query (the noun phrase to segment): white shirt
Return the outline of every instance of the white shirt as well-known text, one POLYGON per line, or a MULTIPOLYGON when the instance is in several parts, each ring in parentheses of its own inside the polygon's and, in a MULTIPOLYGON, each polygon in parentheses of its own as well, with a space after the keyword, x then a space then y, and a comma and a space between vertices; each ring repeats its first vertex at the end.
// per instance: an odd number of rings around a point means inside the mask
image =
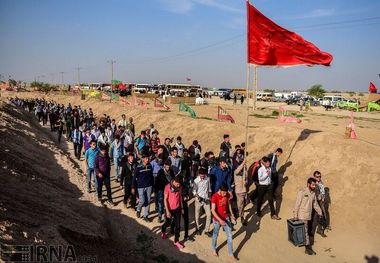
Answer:
POLYGON ((185 148, 183 143, 180 143, 180 145, 177 141, 175 145, 175 146, 178 150, 178 156, 183 157, 183 152, 184 148, 185 148))
POLYGON ((261 166, 258 171, 258 175, 259 185, 270 185, 271 183, 271 169, 270 167, 266 168, 265 166, 261 166))
POLYGON ((209 193, 211 193, 211 186, 209 178, 207 176, 202 180, 199 175, 194 181, 193 189, 193 193, 194 195, 198 194, 198 196, 206 200, 209 200, 209 193))

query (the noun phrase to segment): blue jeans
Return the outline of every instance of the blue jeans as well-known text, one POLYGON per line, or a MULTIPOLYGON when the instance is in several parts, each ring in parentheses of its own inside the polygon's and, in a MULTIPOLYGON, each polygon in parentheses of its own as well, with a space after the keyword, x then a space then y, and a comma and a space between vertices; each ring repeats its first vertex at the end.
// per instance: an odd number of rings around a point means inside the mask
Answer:
POLYGON ((163 191, 158 191, 156 194, 156 196, 158 211, 157 211, 160 218, 161 218, 164 213, 164 195, 163 191))
POLYGON ((152 190, 152 186, 148 186, 150 187, 140 188, 138 188, 139 200, 139 202, 137 208, 137 212, 141 212, 143 206, 145 207, 144 210, 144 217, 148 217, 149 213, 150 206, 150 202, 152 190))
POLYGON ((115 180, 120 179, 119 172, 119 164, 120 158, 118 157, 114 157, 114 174, 115 180))
MULTIPOLYGON (((233 256, 232 234, 232 227, 231 223, 229 219, 228 219, 224 222, 226 222, 225 226, 223 226, 225 232, 227 236, 228 255, 231 256, 233 256)), ((219 222, 213 219, 213 226, 214 226, 212 238, 212 245, 211 243, 212 249, 215 253, 216 251, 217 239, 219 231, 219 230, 221 226, 219 222)))
POLYGON ((97 182, 95 174, 95 172, 94 168, 87 168, 87 174, 86 179, 87 185, 86 183, 87 187, 87 191, 90 192, 91 188, 91 182, 93 179, 94 183, 94 187, 96 192, 98 191, 97 182))

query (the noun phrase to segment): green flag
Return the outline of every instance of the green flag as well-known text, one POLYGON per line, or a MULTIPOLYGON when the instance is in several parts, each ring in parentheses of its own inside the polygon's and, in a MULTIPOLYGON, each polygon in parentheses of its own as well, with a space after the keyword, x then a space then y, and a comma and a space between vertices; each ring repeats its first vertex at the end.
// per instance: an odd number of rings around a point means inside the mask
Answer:
POLYGON ((112 85, 118 85, 122 83, 122 81, 116 80, 112 80, 111 84, 112 82, 112 85))
POLYGON ((179 107, 179 111, 184 111, 189 112, 192 118, 196 118, 196 114, 192 108, 186 104, 182 102, 180 102, 179 107))

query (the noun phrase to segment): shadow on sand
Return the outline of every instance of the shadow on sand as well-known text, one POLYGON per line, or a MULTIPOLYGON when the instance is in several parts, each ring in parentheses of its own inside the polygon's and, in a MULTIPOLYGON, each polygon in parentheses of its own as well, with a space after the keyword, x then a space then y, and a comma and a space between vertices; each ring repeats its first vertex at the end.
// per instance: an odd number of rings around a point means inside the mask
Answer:
POLYGON ((12 245, 20 244, 25 245, 36 244, 74 246, 76 258, 87 256, 96 259, 96 262, 170 262, 177 259, 181 262, 201 262, 197 256, 176 250, 171 241, 163 241, 148 227, 141 225, 131 218, 121 213, 120 209, 114 208, 100 207, 87 200, 83 200, 84 181, 83 174, 79 169, 77 163, 71 159, 68 153, 57 148, 56 142, 48 130, 40 126, 32 114, 23 111, 5 103, 0 103, 1 118, 0 127, 1 132, 0 141, 0 183, 2 187, 0 194, 0 206, 1 212, 0 217, 3 233, 0 238, 0 242, 12 245), (5 234, 12 238, 4 239, 5 234), (166 256, 164 251, 170 251, 166 256))

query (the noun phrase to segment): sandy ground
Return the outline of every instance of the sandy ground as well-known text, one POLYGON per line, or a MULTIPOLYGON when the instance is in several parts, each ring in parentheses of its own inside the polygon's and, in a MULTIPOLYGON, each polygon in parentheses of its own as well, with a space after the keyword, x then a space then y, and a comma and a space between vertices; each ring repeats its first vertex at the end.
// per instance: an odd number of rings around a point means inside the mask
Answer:
MULTIPOLYGON (((267 213, 261 220, 254 215, 250 204, 246 209, 249 221, 248 227, 241 227, 239 222, 234 233, 234 249, 241 262, 366 262, 365 256, 380 256, 380 227, 377 222, 380 215, 378 202, 380 182, 380 174, 378 166, 380 162, 380 122, 379 113, 355 113, 357 140, 345 139, 343 135, 348 121, 348 111, 325 112, 322 108, 313 108, 313 112, 303 113, 302 124, 284 124, 271 117, 272 112, 280 104, 259 102, 257 112, 250 111, 249 128, 248 160, 251 162, 281 146, 285 150, 280 162, 282 177, 282 198, 280 215, 284 220, 272 221, 267 213), (287 232, 286 219, 292 217, 292 211, 297 190, 305 185, 306 180, 316 168, 321 171, 325 184, 330 188, 331 200, 331 219, 332 231, 327 232, 328 238, 316 237, 314 248, 317 252, 317 256, 306 256, 302 248, 297 248, 287 241, 287 232)), ((233 145, 239 144, 245 140, 246 107, 215 98, 211 100, 209 105, 194 106, 198 119, 191 119, 186 112, 178 112, 178 105, 171 105, 171 112, 164 112, 153 108, 153 103, 148 101, 148 109, 129 108, 118 104, 91 99, 83 101, 78 97, 58 95, 44 97, 66 104, 80 105, 84 108, 91 107, 98 116, 105 113, 118 120, 122 113, 135 118, 137 131, 147 128, 150 123, 154 123, 160 133, 161 138, 181 135, 186 146, 194 139, 198 139, 204 151, 211 150, 218 153, 223 134, 227 133, 231 135, 233 145), (222 106, 235 118, 236 124, 217 121, 217 104, 222 106)), ((110 216, 114 225, 133 235, 136 226, 141 226, 144 231, 152 237, 152 248, 181 262, 190 261, 219 262, 226 257, 227 251, 224 233, 220 232, 219 240, 220 248, 220 259, 213 258, 210 253, 210 239, 205 236, 197 237, 195 242, 187 242, 183 253, 177 252, 169 241, 161 241, 158 235, 160 227, 156 219, 150 224, 135 219, 134 212, 126 209, 119 203, 115 208, 107 209, 107 213, 117 212, 117 217, 110 216), (125 226, 126 222, 133 225, 132 229, 125 226)), ((82 193, 70 198, 85 198, 88 206, 96 206, 93 195, 84 194, 84 184, 78 181, 70 180, 82 193)), ((116 202, 121 202, 123 194, 121 189, 113 182, 113 192, 116 202)), ((74 165, 61 164, 71 175, 78 172, 74 165)), ((45 95, 30 93, 17 93, 21 97, 42 97, 45 95)), ((66 227, 78 231, 79 226, 68 223, 66 227)), ((71 152, 70 145, 61 145, 61 150, 71 152)), ((194 219, 190 216, 191 232, 194 231, 194 219)), ((299 109, 295 106, 285 106, 290 111, 299 109)), ((112 232, 107 235, 120 237, 112 232)), ((108 216, 103 215, 102 219, 108 220, 108 216)), ((77 175, 70 177, 84 179, 77 175)), ((12 94, 2 94, 2 98, 12 94)), ((191 203, 190 210, 194 209, 191 203)))

